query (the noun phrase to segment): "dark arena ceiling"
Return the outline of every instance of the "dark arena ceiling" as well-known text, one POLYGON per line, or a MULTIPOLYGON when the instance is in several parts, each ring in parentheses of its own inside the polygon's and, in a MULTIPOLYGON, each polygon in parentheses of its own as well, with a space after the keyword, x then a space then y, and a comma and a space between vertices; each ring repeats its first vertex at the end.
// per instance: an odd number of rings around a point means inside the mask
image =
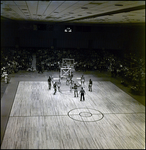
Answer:
POLYGON ((28 21, 48 22, 63 23, 83 23, 98 24, 105 23, 103 24, 109 23, 107 24, 132 23, 145 23, 145 1, 1 1, 1 19, 4 18, 15 20, 28 21))

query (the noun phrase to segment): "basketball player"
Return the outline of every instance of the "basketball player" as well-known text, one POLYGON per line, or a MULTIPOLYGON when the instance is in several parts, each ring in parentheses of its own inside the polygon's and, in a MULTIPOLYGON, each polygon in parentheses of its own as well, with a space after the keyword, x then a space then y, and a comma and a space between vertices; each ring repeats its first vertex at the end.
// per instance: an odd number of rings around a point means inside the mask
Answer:
POLYGON ((80 81, 81 79, 81 86, 83 87, 85 80, 85 78, 82 74, 80 81))
POLYGON ((57 89, 57 83, 55 81, 53 85, 54 91, 53 95, 54 94, 55 96, 57 89))
POLYGON ((51 76, 52 84, 54 83, 54 78, 55 77, 51 76))
POLYGON ((70 92, 72 92, 73 87, 74 83, 73 79, 72 81, 71 79, 70 86, 70 92))
POLYGON ((74 87, 74 97, 76 97, 77 96, 78 98, 78 87, 80 86, 76 85, 76 84, 75 82, 73 89, 74 87))
POLYGON ((58 91, 61 92, 60 89, 61 83, 59 78, 59 82, 57 82, 58 91))
POLYGON ((72 71, 70 75, 69 73, 69 77, 71 81, 73 77, 73 73, 72 71))
POLYGON ((93 92, 92 91, 92 80, 90 78, 89 82, 89 86, 88 84, 89 91, 93 92))
POLYGON ((48 81, 49 91, 51 88, 51 82, 52 80, 50 76, 49 75, 48 81))

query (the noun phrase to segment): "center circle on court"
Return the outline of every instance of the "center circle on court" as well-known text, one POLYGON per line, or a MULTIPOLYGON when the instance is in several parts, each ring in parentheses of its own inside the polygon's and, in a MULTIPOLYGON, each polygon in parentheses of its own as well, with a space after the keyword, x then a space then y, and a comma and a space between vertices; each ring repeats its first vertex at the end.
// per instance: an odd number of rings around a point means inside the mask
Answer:
POLYGON ((83 117, 91 117, 93 115, 89 112, 80 112, 79 115, 83 117))
POLYGON ((67 114, 70 118, 76 121, 87 122, 93 122, 98 121, 102 119, 103 119, 104 116, 103 113, 98 110, 91 108, 77 108, 70 110, 67 114))

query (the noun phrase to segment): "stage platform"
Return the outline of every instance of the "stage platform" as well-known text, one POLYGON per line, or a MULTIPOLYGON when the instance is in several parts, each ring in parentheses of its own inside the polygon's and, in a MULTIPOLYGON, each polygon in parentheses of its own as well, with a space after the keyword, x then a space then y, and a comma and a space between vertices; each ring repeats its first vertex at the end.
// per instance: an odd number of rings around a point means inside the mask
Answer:
MULTIPOLYGON (((145 149, 145 107, 129 95, 109 81, 93 81, 93 92, 88 91, 88 79, 85 83, 85 101, 80 101, 80 97, 74 97, 74 93, 70 91, 70 87, 65 84, 65 80, 62 80, 61 88, 61 92, 57 91, 56 95, 53 95, 54 89, 49 90, 47 80, 34 81, 36 79, 19 80, 13 79, 5 92, 10 92, 14 88, 16 92, 13 92, 13 96, 8 98, 8 95, 4 95, 4 99, 14 99, 11 103, 12 107, 10 110, 9 118, 7 124, 4 134, 1 149, 145 149)), ((80 83, 78 76, 76 82, 80 83)))

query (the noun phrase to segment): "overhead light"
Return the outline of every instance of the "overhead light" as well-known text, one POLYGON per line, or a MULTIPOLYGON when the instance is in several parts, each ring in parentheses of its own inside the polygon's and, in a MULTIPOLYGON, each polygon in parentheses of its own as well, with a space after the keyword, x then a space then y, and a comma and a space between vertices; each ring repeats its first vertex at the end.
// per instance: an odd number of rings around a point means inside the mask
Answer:
POLYGON ((66 32, 72 32, 72 29, 69 27, 68 27, 63 31, 66 32))

